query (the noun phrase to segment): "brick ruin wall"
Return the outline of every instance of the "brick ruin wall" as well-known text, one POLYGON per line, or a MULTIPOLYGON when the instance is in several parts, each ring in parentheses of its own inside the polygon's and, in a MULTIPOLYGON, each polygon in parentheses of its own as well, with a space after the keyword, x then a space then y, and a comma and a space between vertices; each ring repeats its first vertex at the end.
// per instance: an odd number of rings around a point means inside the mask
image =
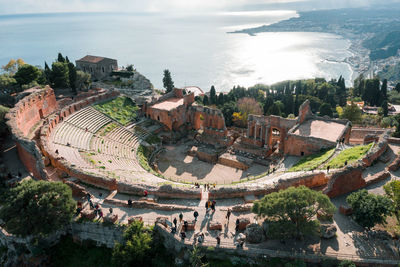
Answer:
POLYGON ((9 112, 6 116, 8 126, 15 142, 20 160, 31 174, 38 179, 46 179, 47 175, 44 171, 44 162, 40 150, 35 141, 27 137, 33 127, 38 124, 44 118, 55 111, 58 107, 54 92, 50 87, 47 86, 43 89, 39 89, 35 92, 23 98, 9 112))
POLYGON ((381 135, 385 132, 385 129, 373 128, 369 128, 353 127, 351 131, 350 137, 349 137, 351 145, 352 144, 364 144, 366 143, 365 139, 369 136, 375 136, 379 137, 381 135))
POLYGON ((187 114, 187 120, 190 124, 192 129, 196 130, 203 129, 206 134, 218 136, 219 138, 223 138, 227 136, 227 130, 224 117, 222 113, 219 109, 215 109, 207 107, 197 106, 189 106, 187 114))
POLYGON ((79 110, 95 103, 115 98, 120 94, 116 91, 104 91, 99 94, 74 103, 63 108, 47 118, 47 124, 41 128, 40 137, 40 148, 46 160, 50 162, 53 167, 69 175, 69 176, 77 178, 83 182, 103 188, 111 190, 115 190, 117 188, 115 179, 110 178, 88 173, 72 165, 71 163, 60 157, 52 150, 48 143, 51 134, 57 124, 65 120, 70 115, 75 112, 79 111, 79 110))
POLYGON ((296 135, 292 135, 290 134, 285 141, 284 152, 285 154, 298 156, 305 155, 309 155, 320 152, 323 149, 331 148, 336 146, 336 143, 328 140, 312 137, 307 137, 296 135))

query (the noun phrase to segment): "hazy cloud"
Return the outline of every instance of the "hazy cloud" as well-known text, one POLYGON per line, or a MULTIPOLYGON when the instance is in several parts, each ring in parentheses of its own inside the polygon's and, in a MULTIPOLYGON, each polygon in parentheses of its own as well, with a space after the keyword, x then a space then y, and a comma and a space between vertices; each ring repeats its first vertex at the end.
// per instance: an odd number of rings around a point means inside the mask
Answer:
POLYGON ((308 0, 227 0, 138 0, 55 0, 0 0, 0 14, 38 13, 49 12, 165 12, 186 12, 213 11, 220 11, 225 9, 238 7, 246 5, 295 2, 308 0))

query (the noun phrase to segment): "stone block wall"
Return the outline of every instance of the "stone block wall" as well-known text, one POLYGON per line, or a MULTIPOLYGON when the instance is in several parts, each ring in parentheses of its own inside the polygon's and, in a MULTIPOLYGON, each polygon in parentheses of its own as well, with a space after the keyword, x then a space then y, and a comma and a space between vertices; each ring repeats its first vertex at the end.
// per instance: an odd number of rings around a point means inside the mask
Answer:
POLYGON ((331 148, 336 146, 336 143, 331 141, 313 137, 289 134, 285 141, 284 153, 288 155, 294 155, 298 156, 305 155, 309 155, 320 152, 323 149, 331 148))

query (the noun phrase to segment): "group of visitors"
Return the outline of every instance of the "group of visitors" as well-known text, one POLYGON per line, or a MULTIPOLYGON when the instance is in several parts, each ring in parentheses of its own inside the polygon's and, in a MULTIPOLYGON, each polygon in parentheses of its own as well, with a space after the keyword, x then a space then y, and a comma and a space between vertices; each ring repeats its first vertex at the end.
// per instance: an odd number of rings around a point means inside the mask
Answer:
MULTIPOLYGON (((205 191, 209 191, 211 186, 210 183, 206 183, 208 184, 204 184, 204 189, 205 191)), ((200 184, 199 183, 195 183, 195 187, 198 188, 200 188, 200 184)), ((213 188, 216 188, 216 183, 214 183, 212 184, 213 188)))

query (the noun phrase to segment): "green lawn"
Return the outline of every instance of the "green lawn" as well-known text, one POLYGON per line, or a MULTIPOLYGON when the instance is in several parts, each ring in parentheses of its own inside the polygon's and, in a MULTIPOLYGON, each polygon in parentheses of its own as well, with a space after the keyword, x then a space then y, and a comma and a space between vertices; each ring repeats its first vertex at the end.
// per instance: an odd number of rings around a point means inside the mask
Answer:
POLYGON ((291 172, 302 171, 307 171, 312 170, 317 168, 322 164, 334 153, 335 149, 334 148, 332 149, 321 152, 317 154, 307 156, 302 158, 294 165, 287 171, 291 172))
POLYGON ((363 158, 363 157, 369 150, 372 147, 373 143, 369 143, 371 144, 357 146, 347 149, 343 151, 338 155, 331 160, 328 164, 329 165, 331 169, 341 168, 341 167, 345 166, 345 164, 346 160, 348 165, 354 162, 363 158))
POLYGON ((139 108, 129 97, 122 96, 115 99, 99 104, 93 106, 95 109, 107 115, 113 119, 124 125, 128 124, 132 120, 137 117, 137 112, 139 108))

